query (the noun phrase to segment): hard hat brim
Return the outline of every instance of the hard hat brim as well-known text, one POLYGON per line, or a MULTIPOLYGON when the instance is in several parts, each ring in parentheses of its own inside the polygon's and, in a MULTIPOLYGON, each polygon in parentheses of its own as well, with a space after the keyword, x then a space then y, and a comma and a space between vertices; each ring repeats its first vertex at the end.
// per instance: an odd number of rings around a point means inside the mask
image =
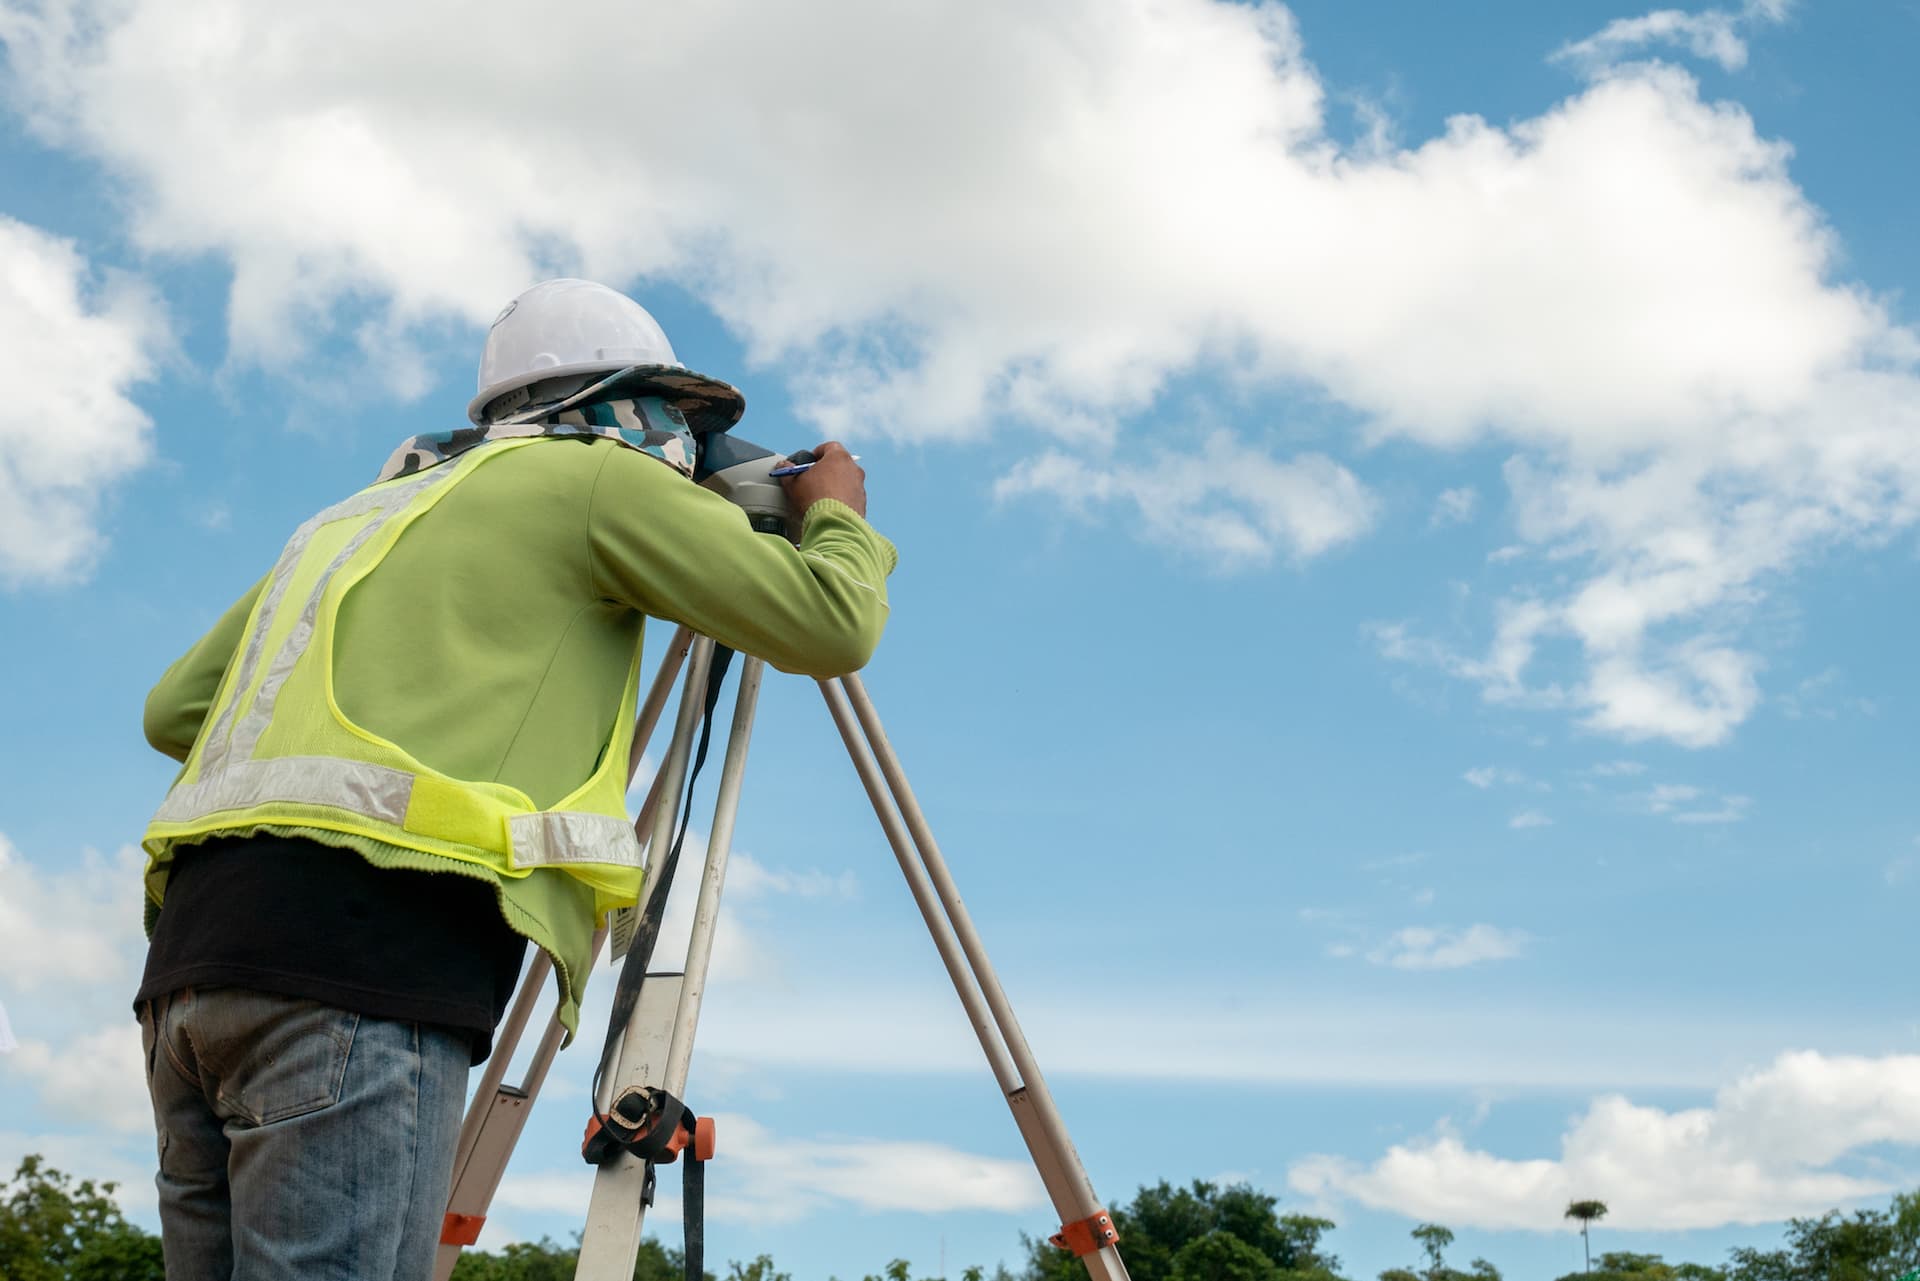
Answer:
MULTIPOLYGON (((657 395, 679 409, 695 435, 728 431, 744 415, 744 394, 732 385, 676 365, 633 365, 631 374, 608 391, 628 395, 657 395)), ((614 373, 628 366, 594 362, 542 368, 483 390, 469 404, 468 417, 475 425, 487 426, 483 413, 492 402, 532 384, 573 375, 614 373)))

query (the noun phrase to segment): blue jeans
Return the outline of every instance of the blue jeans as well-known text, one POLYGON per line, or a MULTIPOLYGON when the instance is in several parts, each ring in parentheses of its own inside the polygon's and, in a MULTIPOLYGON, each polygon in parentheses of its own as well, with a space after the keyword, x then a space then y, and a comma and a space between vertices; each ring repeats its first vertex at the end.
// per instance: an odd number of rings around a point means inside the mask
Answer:
POLYGON ((158 1190, 167 1275, 195 1281, 425 1281, 431 1274, 461 1121, 471 1045, 467 1034, 428 1025, 366 1017, 306 1000, 238 988, 186 989, 144 1004, 140 1015, 159 1144, 158 1190))

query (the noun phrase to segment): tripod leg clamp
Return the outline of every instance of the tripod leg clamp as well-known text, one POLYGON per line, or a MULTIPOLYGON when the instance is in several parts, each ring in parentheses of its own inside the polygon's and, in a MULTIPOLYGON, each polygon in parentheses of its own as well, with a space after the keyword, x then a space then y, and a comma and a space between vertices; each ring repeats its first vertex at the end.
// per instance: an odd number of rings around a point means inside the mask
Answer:
POLYGON ((588 1164, 603 1165, 624 1151, 652 1164, 672 1164, 683 1150, 691 1148, 693 1159, 703 1161, 713 1157, 718 1142, 713 1119, 697 1117, 684 1103, 663 1089, 638 1085, 622 1091, 606 1114, 596 1112, 588 1121, 582 1145, 582 1157, 588 1164))
POLYGON ((1118 1241, 1118 1235, 1108 1212, 1102 1209, 1085 1219, 1065 1225, 1049 1239, 1052 1245, 1069 1251, 1078 1257, 1084 1257, 1118 1241))

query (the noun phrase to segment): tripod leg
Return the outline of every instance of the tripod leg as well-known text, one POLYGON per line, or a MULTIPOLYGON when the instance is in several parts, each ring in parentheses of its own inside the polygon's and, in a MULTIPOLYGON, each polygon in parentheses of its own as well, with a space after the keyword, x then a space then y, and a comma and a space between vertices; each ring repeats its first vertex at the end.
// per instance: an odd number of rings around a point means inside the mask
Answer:
POLYGON ((1094 1281, 1127 1281, 1127 1272, 1110 1234, 1109 1224, 941 853, 862 683, 855 674, 837 680, 820 682, 823 694, 947 968, 1063 1225, 1063 1231, 1094 1281))
POLYGON ((707 855, 696 902, 683 984, 675 1020, 672 1050, 666 1080, 669 1091, 679 1096, 684 1090, 707 976, 759 692, 764 670, 764 660, 748 657, 744 660, 721 776, 717 788, 713 825, 709 832, 707 855))
MULTIPOLYGON (((678 975, 648 975, 623 1036, 617 1069, 606 1084, 607 1099, 595 1101, 602 1108, 629 1085, 651 1085, 683 1097, 706 981, 764 663, 750 657, 744 662, 720 780, 684 970, 678 975)), ((575 1275, 577 1281, 625 1281, 632 1276, 644 1219, 645 1163, 625 1152, 598 1169, 575 1275)), ((677 732, 669 767, 674 767, 676 792, 684 776, 681 734, 677 732)), ((653 849, 663 851, 671 837, 656 825, 653 849)), ((704 682, 704 654, 695 649, 696 672, 704 682)))
MULTIPOLYGON (((459 1138, 442 1240, 436 1255, 434 1281, 447 1281, 465 1243, 471 1241, 484 1221, 522 1126, 566 1034, 557 1017, 551 1018, 518 1087, 503 1085, 503 1080, 551 972, 551 959, 537 951, 505 1020, 496 1034, 494 1050, 472 1095, 459 1138)), ((637 712, 630 750, 629 785, 692 644, 694 633, 683 625, 671 636, 649 691, 637 712)), ((651 830, 663 790, 664 770, 658 771, 635 823, 636 837, 651 830)), ((589 972, 599 957, 608 934, 605 928, 595 934, 589 972)))
POLYGON ((637 714, 629 751, 628 783, 630 787, 645 748, 663 710, 673 682, 689 652, 694 636, 692 630, 683 625, 678 627, 670 639, 652 685, 637 714))

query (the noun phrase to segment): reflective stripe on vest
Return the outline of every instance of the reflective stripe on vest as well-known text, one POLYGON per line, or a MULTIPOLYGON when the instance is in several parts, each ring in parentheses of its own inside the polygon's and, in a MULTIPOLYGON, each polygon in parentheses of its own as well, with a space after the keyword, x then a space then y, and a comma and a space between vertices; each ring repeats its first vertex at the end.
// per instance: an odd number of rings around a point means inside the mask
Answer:
MULTIPOLYGON (((309 649, 326 592, 336 574, 393 519, 424 493, 460 474, 469 457, 357 494, 311 517, 296 531, 275 566, 256 611, 227 699, 206 734, 194 780, 176 782, 155 815, 155 822, 186 825, 227 812, 280 803, 326 806, 404 829, 420 778, 411 772, 369 762, 326 756, 251 758, 272 720, 280 690, 309 649), (299 617, 270 657, 265 652, 292 580, 317 531, 335 521, 371 516, 328 563, 302 603, 299 617), (265 660, 266 676, 250 702, 244 694, 265 660)), ((642 850, 626 817, 580 811, 504 812, 506 807, 493 802, 504 820, 494 838, 475 843, 505 857, 508 870, 595 864, 638 870, 643 865, 642 850)))
MULTIPOLYGON (((224 811, 242 810, 273 802, 322 805, 346 810, 377 820, 404 827, 416 781, 411 773, 382 766, 327 757, 290 757, 225 764, 211 778, 175 785, 154 816, 157 821, 183 824, 224 811)), ((627 819, 574 811, 543 811, 508 817, 511 866, 517 869, 592 863, 641 868, 641 851, 627 819)))

